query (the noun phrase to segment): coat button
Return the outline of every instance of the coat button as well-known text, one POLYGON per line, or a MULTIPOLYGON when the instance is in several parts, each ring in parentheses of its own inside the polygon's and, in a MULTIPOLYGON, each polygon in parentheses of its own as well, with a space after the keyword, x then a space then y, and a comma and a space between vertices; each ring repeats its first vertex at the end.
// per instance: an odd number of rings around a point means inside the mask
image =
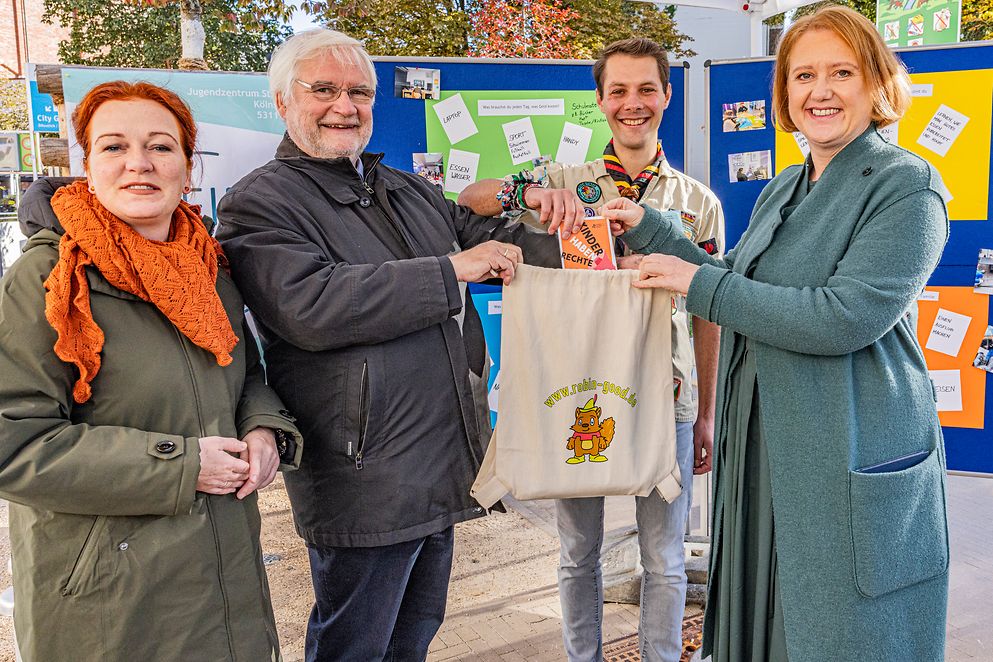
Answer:
POLYGON ((473 511, 478 514, 482 513, 484 509, 482 507, 476 506, 478 507, 473 508, 473 511))
POLYGON ((359 201, 359 205, 363 208, 367 208, 371 206, 372 202, 370 198, 366 197, 362 197, 359 201))
POLYGON ((872 169, 871 167, 867 167, 862 171, 862 175, 864 176, 868 176, 872 173, 872 169))
POLYGON ((130 545, 126 542, 122 542, 118 545, 118 549, 121 551, 127 551, 130 545))
POLYGON ((164 440, 157 443, 155 447, 156 451, 160 453, 168 454, 174 452, 176 449, 176 445, 174 441, 164 440))

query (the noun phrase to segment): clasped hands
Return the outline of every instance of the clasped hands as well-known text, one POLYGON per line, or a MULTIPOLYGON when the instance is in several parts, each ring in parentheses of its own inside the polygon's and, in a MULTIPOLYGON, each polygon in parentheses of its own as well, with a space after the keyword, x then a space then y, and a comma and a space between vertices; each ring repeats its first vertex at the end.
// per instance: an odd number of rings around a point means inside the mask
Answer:
POLYGON ((236 492, 237 499, 243 499, 254 491, 270 484, 275 477, 279 464, 279 459, 274 432, 266 427, 257 427, 247 433, 243 440, 218 436, 203 437, 199 440, 200 452, 200 470, 195 490, 209 494, 222 495, 236 492))

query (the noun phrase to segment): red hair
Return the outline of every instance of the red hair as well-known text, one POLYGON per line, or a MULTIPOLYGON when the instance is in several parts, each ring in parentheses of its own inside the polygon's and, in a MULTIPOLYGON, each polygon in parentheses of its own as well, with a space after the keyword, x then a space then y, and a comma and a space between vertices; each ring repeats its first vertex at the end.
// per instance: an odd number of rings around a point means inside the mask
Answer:
POLYGON ((197 126, 191 111, 184 101, 172 91, 147 82, 111 81, 98 85, 91 89, 74 109, 72 120, 75 136, 84 153, 84 159, 88 158, 90 150, 89 135, 89 126, 96 111, 102 104, 108 101, 146 100, 160 104, 170 112, 176 119, 180 129, 180 143, 189 166, 192 167, 197 134, 197 126))

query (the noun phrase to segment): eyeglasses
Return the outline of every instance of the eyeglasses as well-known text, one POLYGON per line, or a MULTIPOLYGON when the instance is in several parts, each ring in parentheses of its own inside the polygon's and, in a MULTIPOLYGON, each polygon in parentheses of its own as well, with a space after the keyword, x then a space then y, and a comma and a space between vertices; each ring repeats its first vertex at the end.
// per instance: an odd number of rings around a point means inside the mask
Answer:
POLYGON ((308 83, 298 79, 293 79, 299 84, 306 89, 313 95, 317 101, 330 103, 339 99, 343 91, 346 92, 350 101, 356 105, 369 105, 373 103, 375 96, 375 90, 371 88, 362 86, 347 88, 347 90, 330 83, 319 82, 313 83, 308 83))

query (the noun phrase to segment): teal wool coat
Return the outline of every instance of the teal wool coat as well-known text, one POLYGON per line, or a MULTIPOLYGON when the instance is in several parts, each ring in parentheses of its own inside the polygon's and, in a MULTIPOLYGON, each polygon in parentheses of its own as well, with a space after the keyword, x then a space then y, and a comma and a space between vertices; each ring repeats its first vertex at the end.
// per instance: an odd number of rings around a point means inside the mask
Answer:
MULTIPOLYGON (((768 451, 780 585, 789 657, 794 662, 853 660, 924 662, 943 659, 948 559, 944 450, 932 386, 915 331, 916 299, 937 263, 949 232, 939 175, 926 161, 883 140, 872 126, 831 160, 814 188, 785 221, 781 212, 798 186, 806 186, 805 168, 792 166, 769 183, 757 201, 748 230, 724 260, 715 260, 689 242, 668 215, 647 210, 642 223, 623 237, 633 251, 670 253, 700 266, 686 297, 688 311, 723 327, 718 386, 717 441, 724 444, 729 363, 735 343, 749 337, 756 362, 762 428, 768 451), (871 474, 858 469, 926 450, 926 459, 905 470, 871 474)), ((718 548, 722 519, 723 486, 717 462, 713 549, 718 548)), ((709 654, 713 620, 708 612, 704 649, 709 654)))

